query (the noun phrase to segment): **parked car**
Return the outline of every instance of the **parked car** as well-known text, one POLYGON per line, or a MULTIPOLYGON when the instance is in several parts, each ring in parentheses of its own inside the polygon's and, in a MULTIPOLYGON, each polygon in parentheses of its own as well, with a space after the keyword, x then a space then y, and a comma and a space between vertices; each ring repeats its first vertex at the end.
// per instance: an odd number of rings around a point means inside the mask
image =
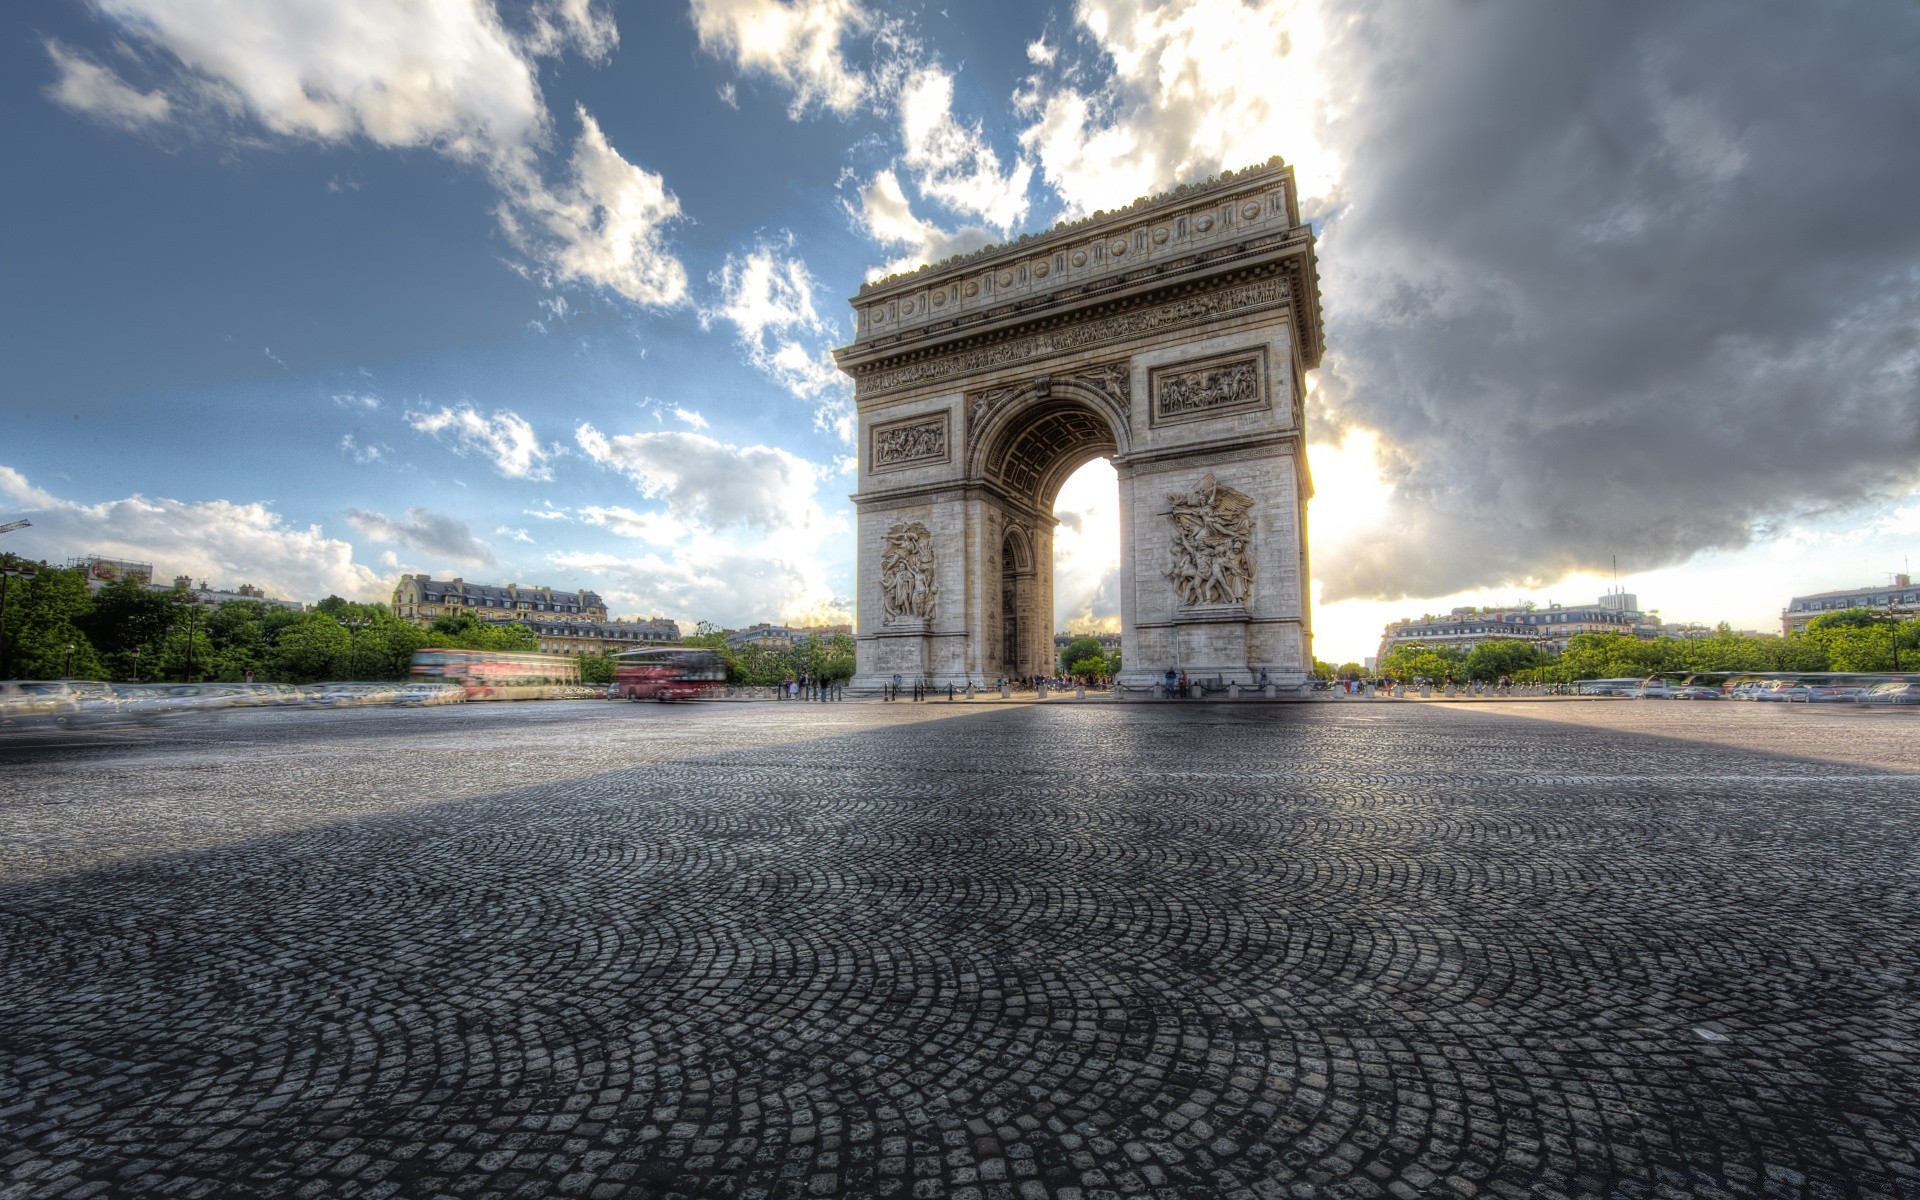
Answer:
POLYGON ((1920 682, 1908 682, 1895 680, 1875 685, 1854 698, 1855 703, 1873 705, 1920 705, 1920 682))
POLYGON ((1701 685, 1686 685, 1672 688, 1669 698, 1684 700, 1721 700, 1724 696, 1719 689, 1701 685))

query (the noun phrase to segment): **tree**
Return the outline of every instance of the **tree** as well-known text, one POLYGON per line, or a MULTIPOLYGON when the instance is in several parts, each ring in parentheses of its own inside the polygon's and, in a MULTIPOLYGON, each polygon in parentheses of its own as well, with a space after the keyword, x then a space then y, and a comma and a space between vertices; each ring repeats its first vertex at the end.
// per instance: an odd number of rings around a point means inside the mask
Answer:
POLYGON ((1510 677, 1537 666, 1541 656, 1535 646, 1527 642, 1503 640, 1484 642, 1474 647, 1467 655, 1464 664, 1467 679, 1494 683, 1502 676, 1510 677))
POLYGON ((1099 638, 1092 636, 1081 636, 1070 642, 1060 653, 1060 661, 1064 668, 1071 673, 1080 673, 1072 665, 1082 660, 1103 657, 1103 648, 1099 638))
POLYGON ((281 629, 274 643, 271 665, 276 677, 292 682, 312 682, 337 676, 348 659, 350 645, 348 633, 333 617, 317 610, 308 610, 281 629))
POLYGON ((1107 677, 1116 673, 1115 664, 1102 654, 1097 653, 1072 661, 1067 667, 1067 673, 1076 677, 1107 677))
MULTIPOLYGON (((1459 647, 1414 645, 1409 643, 1394 647, 1380 662, 1377 669, 1380 674, 1402 683, 1423 679, 1439 683, 1450 675, 1457 679, 1464 678, 1466 655, 1459 647)), ((1343 676, 1349 672, 1349 664, 1338 668, 1343 676)))
POLYGON ((79 625, 90 610, 90 599, 82 572, 53 568, 44 564, 32 564, 36 573, 30 580, 10 579, 4 629, 0 629, 0 637, 5 639, 8 673, 19 679, 53 679, 68 676, 85 679, 107 679, 106 666, 79 625))

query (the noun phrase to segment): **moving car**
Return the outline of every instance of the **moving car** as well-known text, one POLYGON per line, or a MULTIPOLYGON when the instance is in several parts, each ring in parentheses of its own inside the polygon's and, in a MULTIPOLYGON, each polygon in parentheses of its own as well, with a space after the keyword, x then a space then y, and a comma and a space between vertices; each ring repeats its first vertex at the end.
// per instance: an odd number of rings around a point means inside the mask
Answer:
POLYGON ((1920 682, 1894 680, 1875 685, 1854 698, 1855 703, 1871 705, 1920 705, 1920 682))

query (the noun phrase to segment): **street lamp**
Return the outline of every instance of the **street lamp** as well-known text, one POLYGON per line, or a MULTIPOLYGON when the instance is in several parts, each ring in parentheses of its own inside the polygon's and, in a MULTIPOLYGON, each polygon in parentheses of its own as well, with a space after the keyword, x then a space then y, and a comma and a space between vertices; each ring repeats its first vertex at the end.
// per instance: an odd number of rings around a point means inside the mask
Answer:
POLYGON ((70 642, 65 646, 66 654, 66 663, 63 678, 68 679, 72 679, 72 672, 71 668, 73 655, 76 648, 75 644, 70 642))
POLYGON ((139 682, 139 662, 142 651, 141 647, 135 647, 132 652, 133 662, 131 676, 129 682, 136 684, 139 682))

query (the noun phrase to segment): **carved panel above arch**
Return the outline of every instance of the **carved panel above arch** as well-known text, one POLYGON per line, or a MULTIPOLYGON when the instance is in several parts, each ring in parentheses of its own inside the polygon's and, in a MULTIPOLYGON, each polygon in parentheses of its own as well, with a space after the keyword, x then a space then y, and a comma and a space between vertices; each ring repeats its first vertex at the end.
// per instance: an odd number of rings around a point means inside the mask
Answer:
POLYGON ((1263 409, 1269 405, 1265 348, 1254 348, 1153 369, 1149 378, 1149 422, 1156 426, 1206 419, 1233 413, 1263 409))
POLYGON ((936 414, 872 426, 870 430, 869 471, 875 473, 945 463, 951 460, 951 439, 948 413, 943 411, 936 414))

